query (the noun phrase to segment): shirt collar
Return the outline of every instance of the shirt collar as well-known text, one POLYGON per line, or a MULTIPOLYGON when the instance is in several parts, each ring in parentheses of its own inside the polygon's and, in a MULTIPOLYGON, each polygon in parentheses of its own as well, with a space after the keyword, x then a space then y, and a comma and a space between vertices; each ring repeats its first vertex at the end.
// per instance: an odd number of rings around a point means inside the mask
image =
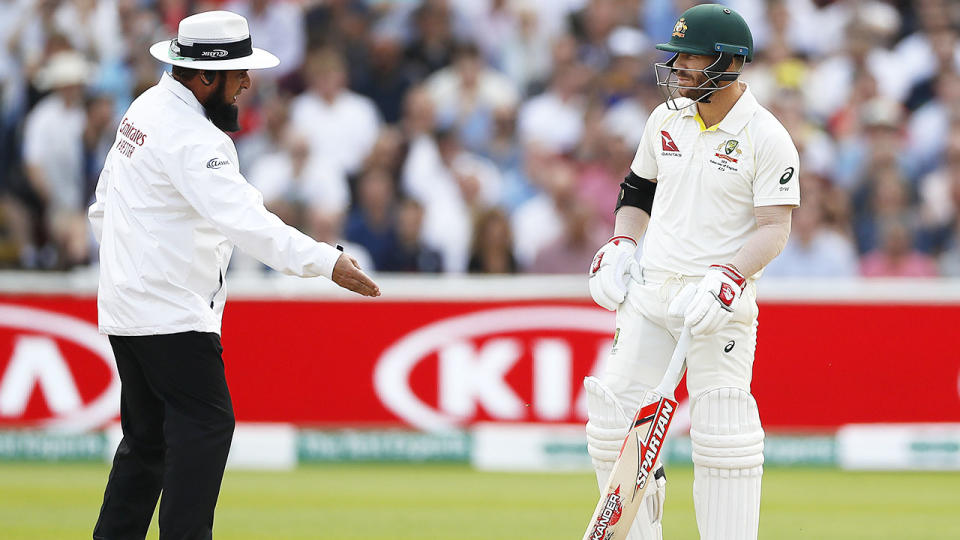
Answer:
POLYGON ((197 112, 205 115, 204 109, 193 93, 181 83, 172 77, 166 70, 158 83, 158 86, 174 94, 197 112))
MULTIPOLYGON (((744 83, 746 87, 743 93, 738 100, 715 129, 718 129, 733 135, 740 133, 753 116, 759 106, 758 102, 750 90, 749 86, 744 83)), ((682 115, 685 117, 699 117, 697 106, 695 105, 682 109, 682 115)), ((710 127, 703 127, 706 130, 710 127)))

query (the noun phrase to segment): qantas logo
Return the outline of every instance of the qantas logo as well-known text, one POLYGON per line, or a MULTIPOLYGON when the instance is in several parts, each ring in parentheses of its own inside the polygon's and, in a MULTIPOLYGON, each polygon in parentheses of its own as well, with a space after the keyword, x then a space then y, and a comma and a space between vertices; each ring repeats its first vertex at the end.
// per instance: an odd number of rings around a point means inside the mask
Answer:
POLYGON ((668 132, 661 130, 662 147, 663 151, 668 152, 672 152, 679 153, 680 151, 678 147, 668 132))
POLYGON ((416 428, 428 430, 456 428, 480 419, 515 421, 555 421, 578 422, 586 419, 585 395, 579 382, 584 375, 600 372, 612 345, 612 332, 615 326, 615 314, 592 307, 570 306, 524 306, 484 310, 438 321, 415 330, 398 340, 381 355, 374 370, 374 384, 377 394, 387 409, 416 428), (588 373, 574 373, 574 366, 585 362, 574 360, 587 357, 588 373), (436 373, 436 383, 424 383, 425 374, 436 373))
POLYGON ((120 382, 111 348, 105 336, 99 334, 96 324, 62 314, 19 305, 0 304, 0 386, 0 423, 72 431, 82 431, 97 428, 115 418, 119 412, 120 382))

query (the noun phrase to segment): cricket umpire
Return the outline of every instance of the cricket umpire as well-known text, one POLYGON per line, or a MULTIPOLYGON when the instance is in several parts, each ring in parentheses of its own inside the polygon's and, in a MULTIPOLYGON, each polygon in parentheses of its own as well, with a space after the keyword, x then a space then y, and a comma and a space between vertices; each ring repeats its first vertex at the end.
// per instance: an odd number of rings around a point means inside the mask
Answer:
POLYGON ((154 44, 149 51, 155 58, 174 67, 155 85, 136 99, 125 113, 99 179, 89 218, 100 245, 100 272, 98 296, 99 329, 110 337, 121 381, 121 420, 123 436, 113 463, 93 538, 103 540, 143 539, 162 491, 159 518, 161 540, 211 539, 214 513, 235 423, 232 404, 225 378, 219 333, 226 294, 224 276, 234 245, 280 272, 304 277, 323 276, 363 296, 380 296, 379 288, 350 256, 329 245, 315 241, 287 225, 264 208, 261 194, 241 176, 235 146, 226 133, 239 130, 236 98, 252 85, 247 70, 275 67, 280 61, 271 53, 252 47, 247 20, 227 11, 211 11, 182 19, 175 39, 154 44))
MULTIPOLYGON (((780 253, 789 236, 791 211, 801 202, 798 180, 799 156, 788 132, 772 114, 760 105, 740 76, 744 64, 752 60, 754 48, 751 32, 741 15, 720 4, 700 4, 684 12, 673 27, 670 41, 656 46, 674 56, 654 66, 665 101, 650 116, 618 201, 614 237, 597 253, 589 271, 590 294, 599 305, 617 312, 617 329, 612 350, 600 379, 587 378, 588 446, 601 487, 605 485, 631 417, 646 392, 660 382, 683 325, 689 327, 693 337, 686 359, 690 409, 695 511, 701 540, 750 540, 758 538, 764 434, 751 386, 758 322, 755 282, 764 267, 780 253), (642 235, 644 244, 639 262, 635 257, 637 241, 642 235)), ((665 478, 658 474, 656 489, 649 489, 628 539, 661 539, 665 478)))

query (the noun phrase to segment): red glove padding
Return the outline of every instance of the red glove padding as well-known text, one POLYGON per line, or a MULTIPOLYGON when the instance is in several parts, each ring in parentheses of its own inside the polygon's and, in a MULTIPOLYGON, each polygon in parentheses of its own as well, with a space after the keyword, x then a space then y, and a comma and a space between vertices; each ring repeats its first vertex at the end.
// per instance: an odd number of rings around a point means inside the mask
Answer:
POLYGON ((690 327, 691 335, 706 335, 714 333, 730 321, 736 308, 746 282, 745 277, 735 268, 729 265, 712 265, 705 274, 703 278, 696 286, 695 292, 684 310, 684 323, 690 327))
POLYGON ((634 256, 637 246, 634 240, 626 236, 618 236, 613 238, 597 252, 590 266, 588 283, 591 295, 597 304, 614 312, 624 300, 627 292, 627 277, 631 272, 639 271, 639 266, 634 256))

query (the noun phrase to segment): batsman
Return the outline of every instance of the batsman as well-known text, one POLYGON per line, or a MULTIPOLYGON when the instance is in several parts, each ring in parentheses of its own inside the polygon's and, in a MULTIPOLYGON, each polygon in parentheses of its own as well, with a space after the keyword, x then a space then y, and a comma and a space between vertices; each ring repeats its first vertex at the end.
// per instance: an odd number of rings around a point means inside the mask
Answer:
MULTIPOLYGON (((706 540, 756 539, 758 534, 764 434, 756 401, 750 392, 758 323, 755 281, 766 265, 782 251, 789 234, 792 209, 799 205, 798 153, 787 131, 769 111, 760 105, 740 77, 743 66, 754 58, 752 32, 739 14, 722 5, 703 4, 685 11, 673 27, 671 40, 655 47, 673 54, 668 61, 655 64, 657 84, 666 99, 648 118, 639 148, 619 192, 613 238, 598 251, 588 272, 591 297, 602 307, 617 312, 615 342, 600 378, 585 379, 588 401, 587 444, 601 489, 605 486, 634 412, 646 393, 660 382, 684 324, 693 337, 686 355, 694 478, 693 498, 700 537, 706 540)), ((649 485, 628 536, 632 540, 660 539, 666 480, 661 464, 655 466, 656 485, 649 485)))

